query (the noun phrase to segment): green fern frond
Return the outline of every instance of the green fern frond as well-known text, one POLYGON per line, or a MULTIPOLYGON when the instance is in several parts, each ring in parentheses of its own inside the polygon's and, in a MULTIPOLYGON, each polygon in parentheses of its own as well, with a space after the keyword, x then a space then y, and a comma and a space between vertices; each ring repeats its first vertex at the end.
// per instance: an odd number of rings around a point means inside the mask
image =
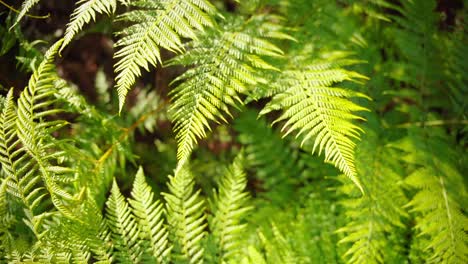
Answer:
POLYGON ((37 165, 30 158, 25 148, 21 147, 22 143, 17 134, 17 112, 13 98, 13 89, 11 89, 6 98, 0 117, 0 161, 5 178, 6 190, 13 197, 15 197, 21 201, 25 209, 25 219, 22 220, 30 227, 37 239, 42 236, 44 218, 52 215, 52 213, 43 212, 40 208, 48 200, 48 194, 44 187, 41 186, 41 176, 37 169, 37 165))
POLYGON ((241 250, 242 240, 242 236, 246 229, 246 224, 242 224, 241 220, 252 207, 246 205, 249 195, 245 190, 247 182, 246 175, 243 171, 242 165, 244 157, 241 153, 234 161, 232 165, 228 168, 224 176, 219 183, 218 191, 214 196, 214 207, 213 212, 214 216, 210 226, 214 237, 218 246, 219 252, 219 259, 220 263, 224 263, 231 259, 236 258, 241 250))
POLYGON ((122 263, 139 263, 142 259, 144 251, 142 247, 142 242, 139 236, 139 228, 136 220, 132 214, 128 204, 123 197, 115 180, 114 180, 112 185, 111 194, 107 202, 106 201, 107 209, 106 214, 107 222, 112 232, 112 240, 115 246, 115 255, 117 260, 122 263))
POLYGON ((152 191, 150 186, 146 183, 144 174, 142 168, 140 168, 136 175, 132 191, 132 199, 129 200, 133 212, 139 225, 141 236, 150 241, 151 254, 157 259, 159 263, 167 263, 172 248, 169 244, 168 239, 168 233, 166 229, 163 217, 163 213, 164 211, 162 203, 158 200, 153 202, 154 193, 152 191))
POLYGON ((55 73, 53 59, 63 41, 59 40, 46 52, 44 60, 30 78, 28 85, 18 100, 17 123, 17 129, 18 137, 21 141, 23 147, 36 165, 47 190, 51 196, 51 200, 58 210, 68 217, 73 218, 72 213, 68 210, 64 200, 71 202, 77 201, 75 197, 59 186, 59 181, 68 181, 67 178, 73 173, 72 169, 51 163, 60 156, 60 152, 50 154, 48 151, 54 147, 57 142, 49 134, 64 126, 67 122, 59 120, 49 122, 46 118, 62 111, 60 109, 48 108, 54 103, 56 90, 54 84, 57 77, 55 73))
POLYGON ((172 92, 173 103, 170 108, 171 119, 175 122, 174 129, 178 146, 177 156, 179 161, 188 159, 198 140, 206 137, 206 130, 210 130, 210 122, 226 121, 225 116, 232 116, 228 108, 232 107, 236 108, 242 101, 239 96, 240 93, 246 93, 264 79, 258 74, 260 70, 270 70, 275 68, 264 60, 263 56, 278 57, 282 55, 282 51, 268 40, 277 37, 276 33, 282 37, 280 30, 271 25, 264 16, 256 16, 245 22, 237 20, 231 20, 224 25, 221 31, 209 31, 196 40, 189 44, 189 51, 171 61, 170 65, 179 64, 186 66, 195 66, 177 78, 174 82, 181 82, 172 92), (277 30, 267 33, 263 32, 266 28, 277 30))
POLYGON ((180 53, 183 49, 181 38, 195 39, 197 31, 214 25, 212 17, 216 12, 215 8, 206 0, 181 0, 162 1, 151 0, 147 1, 135 1, 130 4, 138 10, 128 12, 121 16, 122 20, 133 24, 119 33, 122 37, 114 46, 119 49, 114 56, 118 61, 115 66, 116 75, 116 86, 119 96, 119 109, 122 110, 126 95, 135 81, 141 74, 141 67, 148 71, 150 65, 155 66, 162 61, 160 53, 161 48, 174 52, 180 53))
POLYGON ((199 198, 200 190, 194 192, 194 179, 186 165, 177 170, 174 176, 170 176, 169 182, 168 186, 170 193, 163 193, 166 202, 167 212, 167 218, 175 252, 174 253, 175 261, 187 261, 190 263, 203 263, 204 248, 202 246, 202 240, 205 236, 206 218, 204 211, 205 208, 204 201, 199 198))
POLYGON ((117 3, 116 4, 116 0, 79 0, 76 4, 77 7, 73 13, 72 13, 70 21, 67 25, 66 32, 65 30, 64 40, 61 46, 60 51, 64 49, 72 40, 76 34, 80 32, 85 24, 89 23, 91 20, 96 21, 96 14, 106 14, 110 16, 115 12, 117 3))
POLYGON ((356 152, 356 165, 359 178, 365 189, 366 195, 361 196, 347 184, 337 190, 350 197, 341 201, 348 221, 345 227, 339 228, 337 232, 344 233, 344 237, 338 243, 351 243, 344 256, 348 263, 398 263, 403 261, 404 247, 401 243, 404 238, 405 224, 403 220, 409 216, 403 208, 407 201, 401 183, 404 170, 398 161, 392 158, 399 154, 395 150, 384 147, 384 134, 379 135, 370 129, 366 129, 366 134, 358 146, 356 152))
POLYGON ((420 236, 428 238, 425 242, 425 248, 431 250, 430 257, 426 260, 431 263, 466 263, 468 259, 468 237, 467 232, 468 218, 463 210, 465 208, 468 195, 462 175, 454 164, 458 158, 458 153, 454 152, 448 144, 438 137, 426 137, 422 131, 412 131, 409 136, 392 145, 406 152, 401 158, 409 163, 418 167, 405 179, 405 183, 412 189, 418 190, 407 205, 417 217, 416 228, 420 236))
POLYGON ((20 12, 17 17, 15 22, 13 26, 14 26, 19 23, 22 18, 31 10, 31 8, 35 6, 40 0, 25 0, 22 5, 20 12))
POLYGON ((357 176, 354 161, 354 150, 355 144, 352 139, 358 139, 360 134, 363 130, 351 121, 358 120, 364 119, 356 115, 355 112, 368 110, 351 101, 352 98, 367 96, 347 89, 330 87, 334 83, 365 78, 361 75, 335 66, 341 62, 318 61, 310 64, 301 69, 289 70, 284 70, 275 83, 271 84, 272 90, 278 92, 259 114, 263 115, 276 110, 284 110, 283 114, 273 122, 285 121, 282 130, 286 131, 285 136, 297 130, 296 137, 303 136, 301 144, 306 143, 310 138, 315 137, 313 148, 313 152, 318 150, 319 156, 323 150, 325 154, 325 160, 331 162, 343 172, 364 192, 357 176))

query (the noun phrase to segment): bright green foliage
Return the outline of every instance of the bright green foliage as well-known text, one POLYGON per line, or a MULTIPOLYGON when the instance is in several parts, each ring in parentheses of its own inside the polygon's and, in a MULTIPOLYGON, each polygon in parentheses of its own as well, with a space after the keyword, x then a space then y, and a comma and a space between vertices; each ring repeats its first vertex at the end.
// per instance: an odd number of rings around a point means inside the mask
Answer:
POLYGON ((350 220, 346 226, 336 231, 348 234, 339 243, 345 243, 352 242, 352 246, 347 251, 345 255, 349 258, 349 263, 397 263, 402 261, 399 257, 403 252, 402 239, 404 227, 404 219, 409 217, 403 208, 407 201, 402 188, 402 180, 403 168, 397 160, 389 158, 398 155, 397 151, 384 147, 379 141, 385 136, 366 128, 367 133, 357 149, 356 166, 361 181, 365 188, 366 196, 360 196, 352 186, 347 185, 341 186, 340 191, 352 197, 342 201, 347 216, 350 220))
POLYGON ((260 70, 272 70, 276 69, 262 58, 266 56, 275 57, 281 56, 282 51, 268 40, 282 35, 277 26, 268 21, 277 18, 271 17, 257 16, 245 21, 238 19, 227 19, 227 22, 214 32, 208 31, 198 39, 189 44, 189 51, 175 58, 170 64, 181 64, 185 66, 196 65, 173 81, 181 82, 172 92, 174 102, 171 106, 172 119, 175 123, 174 129, 178 143, 178 159, 182 161, 187 160, 198 139, 206 138, 206 130, 210 129, 210 121, 219 122, 219 120, 226 121, 225 116, 232 116, 228 107, 238 107, 242 102, 239 96, 240 93, 247 93, 257 84, 266 82, 259 74, 260 70))
MULTIPOLYGON (((28 42, 29 32, 15 25, 9 33, 7 28, 26 14, 39 0, 25 0, 20 14, 10 13, 0 29, 2 62, 17 56, 18 66, 33 73, 24 90, 0 89, 0 263, 7 263, 332 263, 468 263, 467 177, 464 172, 468 170, 466 105, 467 69, 466 35, 467 6, 447 6, 446 1, 424 0, 313 0, 230 1, 220 0, 82 0, 77 2, 63 36, 43 56, 38 40, 28 42), (110 39, 109 29, 117 28, 114 59, 116 95, 108 90, 113 86, 103 68, 97 71, 95 97, 89 103, 83 89, 60 78, 55 66, 57 54, 82 34, 87 23, 91 30, 110 39), (159 64, 155 74, 137 78, 159 64), (156 87, 146 82, 154 76, 156 87), (98 21, 105 14, 112 18, 98 21), (128 96, 128 108, 122 108, 128 96), (134 93, 127 93, 135 85, 134 93)), ((58 64, 63 71, 68 59, 65 55, 58 64)))
POLYGON ((120 192, 116 182, 114 180, 112 187, 110 197, 106 203, 107 207, 107 217, 110 229, 112 232, 117 253, 116 256, 117 260, 122 263, 137 263, 142 261, 142 257, 143 251, 139 234, 137 223, 134 216, 132 215, 128 204, 120 192))
POLYGON ((340 59, 332 56, 323 61, 314 61, 310 62, 298 59, 302 69, 297 68, 283 71, 275 83, 270 84, 275 94, 272 99, 259 114, 266 114, 275 110, 283 110, 284 112, 274 123, 285 120, 282 130, 286 130, 286 135, 297 130, 297 137, 303 135, 301 145, 314 136, 315 138, 312 152, 325 153, 325 160, 333 163, 342 171, 363 191, 356 174, 354 163, 354 151, 355 143, 351 140, 359 137, 359 133, 363 131, 351 121, 361 118, 353 112, 367 110, 349 100, 353 97, 364 97, 364 95, 345 89, 331 88, 332 84, 346 80, 351 80, 365 77, 354 72, 344 70, 340 66, 356 63, 352 60, 340 59))
MULTIPOLYGON (((60 109, 49 109, 46 107, 53 103, 54 98, 51 98, 55 91, 54 82, 56 78, 54 70, 53 58, 62 42, 58 41, 46 54, 44 60, 33 74, 26 88, 22 93, 18 101, 17 120, 17 135, 24 149, 30 158, 33 164, 26 166, 34 166, 44 183, 54 205, 63 213, 68 217, 72 217, 65 204, 59 200, 63 198, 71 202, 76 198, 60 187, 58 181, 68 181, 69 173, 74 171, 66 167, 52 165, 53 161, 63 155, 60 151, 49 153, 53 146, 59 143, 48 135, 67 123, 61 120, 53 121, 46 121, 46 117, 59 113, 60 109)), ((16 159, 15 154, 11 153, 10 159, 16 159)), ((27 171, 25 175, 36 174, 31 171, 27 171)), ((22 170, 30 170, 31 168, 26 167, 22 170)), ((32 204, 40 202, 35 200, 32 204)))
POLYGON ((133 199, 129 200, 139 224, 141 231, 145 238, 150 241, 150 246, 152 255, 157 258, 158 263, 162 263, 166 262, 171 249, 168 244, 168 234, 164 226, 163 213, 163 205, 158 201, 153 202, 154 196, 150 186, 149 187, 145 181, 145 177, 141 168, 140 168, 136 175, 133 187, 132 194, 133 199))
POLYGON ((67 26, 66 33, 65 31, 64 41, 62 45, 61 50, 70 43, 76 34, 82 30, 84 25, 88 23, 92 20, 95 21, 97 14, 102 14, 104 13, 110 15, 115 13, 117 2, 116 4, 116 0, 81 0, 76 3, 77 7, 71 16, 70 22, 67 26))
POLYGON ((243 156, 241 155, 236 158, 231 166, 227 170, 225 175, 221 180, 219 186, 219 193, 214 195, 213 209, 214 215, 210 225, 214 238, 219 250, 219 258, 218 263, 227 263, 229 259, 233 259, 238 256, 239 252, 242 247, 242 234, 245 232, 246 224, 241 224, 241 220, 252 207, 245 207, 248 200, 248 193, 244 192, 247 182, 246 175, 242 169, 243 156))
POLYGON ((216 10, 212 6, 207 0, 191 0, 183 1, 179 0, 165 1, 150 0, 148 1, 134 1, 130 4, 137 9, 121 15, 120 19, 132 24, 119 33, 120 39, 115 45, 118 50, 114 56, 118 61, 115 66, 116 75, 116 87, 119 94, 119 108, 121 112, 128 91, 135 82, 137 77, 141 76, 141 67, 148 71, 150 65, 155 66, 162 61, 160 51, 161 48, 180 53, 183 49, 181 38, 188 38, 192 39, 196 38, 196 30, 202 30, 207 26, 213 26, 213 21, 212 17, 216 10))
POLYGON ((206 216, 204 213, 204 201, 199 198, 200 190, 194 192, 194 184, 193 177, 186 167, 182 167, 171 177, 168 185, 170 192, 164 196, 166 200, 168 219, 172 240, 175 244, 174 250, 177 252, 175 258, 176 262, 185 260, 189 263, 202 263, 204 250, 201 246, 201 241, 205 235, 204 229, 206 226, 206 216))
POLYGON ((418 131, 413 131, 410 135, 394 145, 406 152, 402 157, 407 162, 416 166, 405 181, 408 186, 418 191, 407 205, 418 218, 418 223, 415 227, 420 235, 429 238, 425 241, 424 248, 432 250, 429 254, 428 263, 440 263, 446 261, 450 263, 464 263, 468 256, 468 239, 466 235, 468 224, 468 217, 462 212, 463 204, 468 198, 462 175, 454 164, 455 155, 444 141, 438 138, 430 138, 418 131), (437 154, 433 151, 437 149, 437 154), (414 152, 415 148, 419 151, 414 152))

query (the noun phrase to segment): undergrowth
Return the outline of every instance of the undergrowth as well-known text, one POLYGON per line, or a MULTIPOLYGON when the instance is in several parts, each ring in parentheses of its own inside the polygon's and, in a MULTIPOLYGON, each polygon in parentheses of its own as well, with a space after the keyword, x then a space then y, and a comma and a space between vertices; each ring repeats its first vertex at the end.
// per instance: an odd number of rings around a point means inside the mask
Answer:
POLYGON ((26 0, 18 10, 2 1, 10 10, 0 14, 6 22, 0 26, 0 56, 17 52, 17 70, 31 73, 27 87, 5 87, 0 98, 0 263, 455 263, 468 263, 467 173, 467 109, 468 79, 467 4, 453 11, 453 23, 443 27, 444 17, 435 0, 312 1, 260 0, 242 2, 197 0, 79 0, 61 37, 51 36, 47 51, 22 32, 23 24, 42 17, 33 15, 43 1, 26 0), (77 40, 98 29, 99 20, 112 27, 114 75, 98 71, 94 99, 60 74, 59 62, 77 40), (146 82, 148 73, 162 73, 169 86, 164 89, 146 82))

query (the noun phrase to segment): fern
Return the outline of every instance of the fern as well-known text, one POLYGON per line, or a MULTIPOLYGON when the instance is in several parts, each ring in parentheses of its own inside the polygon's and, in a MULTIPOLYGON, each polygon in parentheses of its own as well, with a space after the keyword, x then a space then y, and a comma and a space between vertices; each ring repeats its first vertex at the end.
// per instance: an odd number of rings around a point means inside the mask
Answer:
POLYGON ((53 61, 55 55, 62 42, 58 41, 49 50, 46 54, 44 60, 33 74, 26 88, 22 93, 18 101, 17 122, 17 130, 18 136, 24 148, 37 167, 45 186, 50 194, 52 202, 60 211, 69 217, 73 217, 65 204, 60 200, 64 199, 72 202, 77 199, 60 187, 56 180, 67 176, 67 174, 73 171, 66 167, 60 166, 54 166, 51 162, 59 157, 60 152, 47 154, 47 149, 50 149, 54 144, 54 140, 50 138, 50 142, 44 142, 44 138, 49 134, 66 124, 62 120, 36 123, 39 119, 43 120, 48 116, 58 113, 60 109, 48 109, 46 107, 53 103, 53 98, 47 98, 55 93, 53 81, 55 80, 53 61))
POLYGON ((171 249, 168 243, 168 234, 164 226, 163 213, 163 206, 159 201, 153 202, 153 197, 154 195, 150 188, 145 181, 145 177, 141 168, 140 168, 136 175, 133 187, 132 194, 133 199, 129 201, 132 207, 140 228, 141 235, 146 239, 150 241, 151 254, 157 259, 159 263, 166 263, 171 249))
POLYGON ((397 263, 403 261, 397 258, 403 254, 403 245, 400 244, 405 230, 405 219, 408 215, 403 208, 407 200, 401 186, 402 178, 404 171, 397 161, 390 159, 390 157, 398 155, 394 150, 385 147, 378 141, 384 139, 384 135, 366 128, 367 133, 362 143, 358 145, 356 161, 358 174, 366 192, 366 196, 359 198, 350 186, 344 186, 339 189, 351 197, 341 201, 345 210, 345 214, 350 220, 345 227, 340 228, 336 231, 348 233, 339 243, 352 243, 345 255, 348 263, 397 263))
POLYGON ((107 218, 116 250, 116 258, 122 263, 137 263, 141 261, 143 253, 142 242, 139 237, 139 231, 137 222, 132 214, 130 209, 125 199, 120 192, 120 191, 114 179, 111 191, 111 195, 106 203, 107 207, 106 219, 107 218))
POLYGON ((7 98, 0 120, 1 129, 0 136, 2 140, 0 147, 2 170, 6 175, 7 189, 10 194, 18 198, 25 208, 24 221, 34 233, 39 240, 43 235, 44 220, 57 213, 52 211, 45 211, 43 206, 51 201, 59 211, 68 217, 73 218, 71 207, 80 198, 69 193, 59 184, 69 181, 71 170, 67 167, 57 165, 57 160, 63 157, 63 152, 52 150, 58 150, 55 145, 59 142, 48 135, 63 125, 64 121, 45 121, 48 116, 58 113, 58 109, 48 108, 54 101, 53 95, 56 91, 54 82, 55 78, 53 64, 53 57, 61 43, 57 42, 46 54, 45 59, 34 73, 27 87, 18 100, 18 108, 15 107, 11 90, 7 98))
POLYGON ((465 263, 468 259, 467 233, 468 218, 462 210, 463 206, 462 202, 466 200, 467 193, 463 181, 462 176, 454 165, 452 160, 455 155, 443 140, 436 138, 429 140, 424 135, 424 131, 410 131, 409 135, 393 145, 407 153, 402 158, 407 162, 417 166, 405 180, 406 185, 418 191, 407 205, 419 216, 416 227, 420 235, 430 238, 425 241, 425 248, 431 250, 430 257, 426 260, 432 263, 446 262, 451 263, 465 263), (433 149, 445 150, 436 156, 433 149))
POLYGON ((186 66, 195 66, 173 81, 180 82, 171 93, 173 101, 170 111, 174 125, 178 147, 177 156, 180 162, 188 159, 198 140, 206 137, 206 130, 210 129, 210 121, 217 122, 221 120, 227 122, 225 116, 232 116, 228 107, 238 107, 242 102, 239 96, 240 93, 248 93, 250 88, 260 82, 264 82, 257 72, 261 70, 271 70, 276 69, 261 58, 262 56, 281 57, 282 51, 267 40, 282 35, 280 29, 268 22, 269 17, 257 16, 245 22, 237 20, 229 20, 223 27, 221 31, 209 31, 198 39, 189 44, 189 51, 171 61, 170 65, 179 64, 186 66))
POLYGON ((82 30, 84 25, 88 23, 92 20, 95 21, 97 14, 102 14, 104 13, 108 15, 115 13, 117 2, 116 4, 116 0, 81 0, 76 3, 77 7, 78 6, 72 14, 70 21, 67 26, 64 37, 64 40, 60 49, 61 50, 69 44, 72 40, 76 34, 82 30))
POLYGON ((225 175, 221 180, 219 186, 219 192, 214 195, 214 215, 210 226, 219 250, 219 259, 218 263, 228 263, 228 259, 234 259, 238 255, 241 248, 242 238, 241 236, 246 228, 246 224, 241 224, 242 217, 253 207, 247 207, 248 193, 244 192, 246 185, 246 176, 242 169, 243 156, 240 154, 227 170, 225 175))
POLYGON ((0 26, 2 63, 0 111, 0 263, 394 263, 468 263, 466 180, 462 172, 467 168, 464 88, 466 81, 466 7, 433 0, 247 1, 169 0, 83 0, 61 4, 73 9, 63 39, 55 43, 44 56, 38 41, 27 42, 32 38, 54 39, 53 35, 33 30, 34 20, 8 33, 7 28, 27 15, 38 0, 26 0, 18 18, 12 9, 4 25, 0 26), (85 32, 86 25, 96 21, 92 31, 106 37, 107 30, 118 26, 114 69, 117 94, 108 93, 111 76, 106 76, 106 63, 98 72, 93 103, 87 102, 82 92, 90 87, 77 87, 60 78, 59 73, 65 77, 69 61, 86 50, 71 50, 58 63, 59 72, 55 70, 55 56, 85 32), (16 55, 17 68, 26 68, 33 75, 24 91, 2 89, 22 80, 19 72, 8 69, 16 55), (146 77, 132 96, 127 95, 143 71, 159 65, 166 67, 157 70, 155 78, 156 90, 146 77), (309 153, 324 153, 326 164, 309 153), (296 138, 281 139, 281 135, 295 134, 296 138), (233 125, 214 126, 232 119, 233 125), (124 100, 130 101, 128 112, 124 110, 124 100), (279 123, 282 134, 270 126, 279 123), (144 176, 142 167, 154 177, 144 176), (119 116, 111 112, 119 106, 119 116))
POLYGON ((212 17, 215 13, 214 7, 206 0, 197 0, 183 1, 179 0, 165 1, 149 0, 151 1, 139 1, 131 2, 131 6, 138 9, 123 14, 119 19, 132 24, 119 33, 121 37, 115 45, 118 49, 114 57, 119 61, 115 64, 116 78, 116 86, 119 96, 119 109, 122 110, 126 95, 135 81, 141 74, 140 67, 148 71, 150 65, 155 66, 162 61, 160 51, 161 47, 173 52, 183 52, 183 47, 181 38, 187 38, 192 39, 196 38, 196 30, 201 30, 208 26, 213 26, 214 24, 212 17))
POLYGON ((175 261, 185 261, 189 263, 202 263, 204 250, 201 244, 201 240, 205 237, 206 217, 203 211, 204 209, 204 201, 199 199, 200 191, 193 192, 194 186, 193 177, 186 167, 180 167, 174 176, 170 177, 168 186, 170 193, 164 193, 164 197, 166 201, 167 213, 167 218, 171 233, 172 240, 174 244, 174 249, 176 253, 174 255, 175 261))
POLYGON ((355 63, 351 60, 342 60, 331 57, 325 61, 316 61, 309 63, 301 69, 283 71, 275 83, 271 84, 275 94, 271 100, 259 114, 263 115, 276 110, 284 110, 284 112, 274 123, 285 120, 282 130, 286 130, 286 135, 297 130, 296 137, 303 136, 301 145, 308 141, 311 137, 315 136, 312 152, 325 153, 325 160, 333 163, 363 191, 364 191, 357 177, 354 162, 353 151, 355 144, 352 139, 357 139, 362 130, 351 121, 363 119, 352 112, 367 110, 366 108, 359 106, 348 99, 355 97, 367 97, 362 94, 345 89, 331 87, 333 83, 349 80, 360 79, 365 77, 354 72, 345 70, 338 66, 355 63))
POLYGON ((15 22, 13 26, 14 26, 18 23, 19 23, 22 18, 31 10, 31 8, 35 6, 40 0, 25 0, 22 5, 20 12, 17 17, 15 22))

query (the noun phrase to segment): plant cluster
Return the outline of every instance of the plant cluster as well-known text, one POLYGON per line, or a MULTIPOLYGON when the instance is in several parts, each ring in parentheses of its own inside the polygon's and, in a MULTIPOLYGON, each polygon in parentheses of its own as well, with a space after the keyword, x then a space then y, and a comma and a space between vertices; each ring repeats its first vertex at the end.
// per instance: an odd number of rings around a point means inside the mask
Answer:
POLYGON ((0 14, 6 21, 0 28, 0 55, 16 53, 18 71, 32 72, 27 87, 4 88, 0 99, 0 263, 421 263, 468 263, 467 169, 468 119, 468 3, 464 2, 450 12, 441 10, 436 0, 255 0, 251 1, 189 0, 79 0, 62 35, 50 37, 52 43, 44 54, 34 40, 27 40, 21 29, 22 23, 39 17, 31 15, 43 1, 25 0, 19 11, 3 2, 11 10, 0 14), (57 62, 77 39, 96 29, 98 20, 113 27, 114 77, 100 71, 96 77, 94 98, 90 98, 57 70, 57 62), (147 72, 171 72, 169 90, 142 84, 147 72))

